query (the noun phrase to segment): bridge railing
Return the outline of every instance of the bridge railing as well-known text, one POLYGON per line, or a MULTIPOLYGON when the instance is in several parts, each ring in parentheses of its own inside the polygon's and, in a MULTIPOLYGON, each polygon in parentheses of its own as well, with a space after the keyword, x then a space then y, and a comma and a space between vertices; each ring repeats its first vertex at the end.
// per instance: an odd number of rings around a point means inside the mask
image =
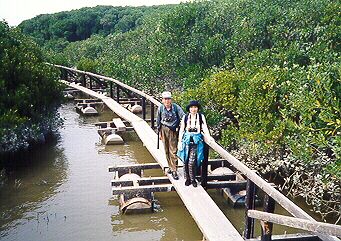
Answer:
MULTIPOLYGON (((263 213, 271 215, 274 211, 276 203, 280 204, 283 208, 296 218, 306 220, 309 225, 300 225, 298 228, 310 231, 324 241, 341 241, 336 236, 341 236, 340 227, 336 225, 329 224, 328 232, 322 233, 318 227, 322 225, 315 220, 308 214, 289 199, 272 185, 259 176, 256 172, 252 170, 225 150, 225 149, 212 139, 206 143, 208 145, 223 158, 229 162, 232 166, 247 178, 246 198, 245 207, 245 221, 244 238, 249 239, 254 237, 254 231, 255 219, 264 220, 262 223, 262 241, 271 240, 272 230, 272 223, 276 223, 288 226, 288 222, 275 222, 274 219, 265 219, 264 216, 254 212, 256 200, 256 193, 258 188, 265 193, 263 205, 263 213), (315 229, 310 227, 317 227, 315 229)), ((120 90, 125 91, 130 91, 136 95, 141 97, 141 101, 143 112, 143 119, 146 119, 146 101, 150 101, 151 113, 151 127, 154 128, 154 106, 160 107, 161 103, 151 96, 117 80, 112 78, 89 72, 74 69, 59 65, 48 64, 61 69, 61 78, 65 80, 70 80, 69 77, 72 76, 74 81, 80 82, 82 85, 91 89, 94 87, 93 81, 99 85, 106 88, 109 83, 109 89, 110 97, 116 99, 119 104, 120 100, 120 90), (113 84, 116 84, 116 91, 113 90, 113 84), (79 79, 77 81, 77 74, 79 79)))
POLYGON ((146 120, 147 106, 149 103, 150 107, 150 122, 153 129, 155 128, 155 108, 160 107, 161 103, 153 97, 120 81, 113 78, 108 77, 93 73, 75 69, 59 65, 55 65, 47 63, 60 69, 61 73, 61 78, 68 81, 72 80, 78 82, 83 86, 92 89, 96 87, 108 88, 110 97, 116 100, 120 104, 122 95, 121 91, 130 96, 132 94, 141 98, 142 116, 143 119, 146 120))

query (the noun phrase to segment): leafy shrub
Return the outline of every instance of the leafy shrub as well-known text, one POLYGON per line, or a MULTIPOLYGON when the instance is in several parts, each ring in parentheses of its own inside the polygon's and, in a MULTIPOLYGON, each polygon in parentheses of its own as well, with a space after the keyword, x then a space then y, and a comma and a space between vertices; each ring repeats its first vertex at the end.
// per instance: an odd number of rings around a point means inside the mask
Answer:
POLYGON ((49 125, 44 122, 44 118, 51 115, 61 98, 61 87, 56 81, 57 74, 53 68, 45 64, 42 51, 38 47, 30 38, 24 36, 14 29, 9 28, 5 22, 0 22, 0 134, 1 138, 0 143, 0 152, 7 151, 12 151, 27 146, 28 142, 34 137, 49 130, 53 124, 49 125), (24 133, 32 133, 27 135, 24 133))

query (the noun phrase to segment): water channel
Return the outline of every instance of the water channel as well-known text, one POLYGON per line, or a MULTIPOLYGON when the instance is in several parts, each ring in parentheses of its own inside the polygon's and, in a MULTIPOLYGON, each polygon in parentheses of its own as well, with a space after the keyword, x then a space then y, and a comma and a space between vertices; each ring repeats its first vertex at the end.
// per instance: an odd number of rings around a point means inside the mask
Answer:
MULTIPOLYGON (((59 111, 64 121, 64 126, 59 130, 60 135, 57 139, 12 160, 1 160, 6 163, 5 170, 6 179, 0 189, 0 240, 32 241, 45 240, 132 240, 160 240, 164 241, 173 240, 202 240, 202 235, 183 203, 176 193, 159 193, 155 195, 161 207, 155 212, 145 214, 127 215, 120 215, 118 200, 112 197, 110 182, 112 178, 112 174, 108 172, 108 166, 153 162, 152 157, 134 133, 128 133, 123 136, 126 141, 124 145, 106 146, 102 145, 93 123, 100 121, 109 121, 115 116, 111 111, 107 110, 97 117, 83 117, 76 113, 74 103, 67 103, 62 106, 59 111)), ((208 192, 239 231, 243 232, 244 209, 234 209, 214 189, 208 192)), ((275 232, 279 234, 295 232, 295 230, 275 225, 275 232)), ((162 175, 161 171, 150 170, 145 172, 146 176, 162 175)), ((277 209, 275 213, 285 213, 282 209, 277 209)), ((257 234, 261 233, 257 227, 257 234)))

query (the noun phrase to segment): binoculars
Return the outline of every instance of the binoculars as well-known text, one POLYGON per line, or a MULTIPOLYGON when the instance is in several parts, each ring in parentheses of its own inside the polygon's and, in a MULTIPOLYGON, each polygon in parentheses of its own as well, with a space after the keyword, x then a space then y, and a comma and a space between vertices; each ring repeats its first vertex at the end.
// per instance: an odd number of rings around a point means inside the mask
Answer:
POLYGON ((197 128, 195 127, 194 128, 190 128, 189 127, 188 132, 197 132, 197 128))

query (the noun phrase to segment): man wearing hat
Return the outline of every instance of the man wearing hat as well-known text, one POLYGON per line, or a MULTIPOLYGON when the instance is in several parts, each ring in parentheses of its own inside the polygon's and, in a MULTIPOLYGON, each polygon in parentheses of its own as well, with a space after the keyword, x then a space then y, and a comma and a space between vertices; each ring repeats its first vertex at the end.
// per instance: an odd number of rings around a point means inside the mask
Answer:
POLYGON ((162 93, 162 105, 158 108, 157 115, 157 127, 160 134, 160 138, 163 142, 165 150, 167 161, 169 166, 168 173, 172 175, 175 180, 178 180, 177 167, 177 159, 176 152, 177 154, 178 137, 178 129, 180 121, 185 114, 180 106, 172 102, 172 97, 171 92, 166 91, 162 93))

